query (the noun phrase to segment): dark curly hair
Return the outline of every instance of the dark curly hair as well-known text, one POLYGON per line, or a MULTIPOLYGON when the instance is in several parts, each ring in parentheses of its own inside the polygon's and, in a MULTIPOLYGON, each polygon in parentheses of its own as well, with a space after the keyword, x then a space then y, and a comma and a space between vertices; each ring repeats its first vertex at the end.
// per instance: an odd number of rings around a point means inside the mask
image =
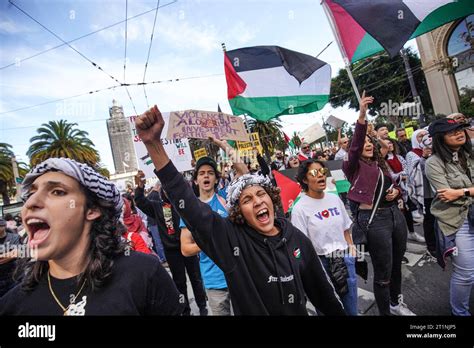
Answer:
MULTIPOLYGON (((115 258, 127 250, 127 243, 121 239, 121 234, 118 228, 118 222, 115 218, 115 211, 114 204, 99 198, 81 184, 79 184, 81 191, 86 195, 86 209, 97 208, 101 211, 101 216, 93 221, 90 233, 90 242, 88 250, 88 259, 85 271, 77 278, 77 283, 81 284, 85 281, 87 285, 92 291, 104 285, 111 273, 115 258)), ((39 261, 31 262, 31 258, 24 258, 19 261, 14 277, 17 281, 21 280, 23 290, 30 291, 34 289, 38 284, 43 274, 49 270, 48 261, 39 261)))
MULTIPOLYGON (((267 186, 262 186, 271 199, 273 204, 275 214, 279 210, 283 210, 280 195, 280 188, 273 186, 269 187, 267 186)), ((246 222, 242 214, 238 201, 234 206, 230 208, 229 213, 229 220, 234 223, 242 225, 246 222)))
POLYGON ((374 149, 372 158, 368 159, 366 159, 361 156, 360 159, 368 163, 372 163, 375 162, 381 168, 384 173, 389 173, 385 160, 380 151, 379 145, 377 139, 376 139, 371 136, 367 134, 366 137, 368 137, 370 141, 373 145, 374 149))
POLYGON ((308 172, 310 166, 314 163, 316 163, 320 164, 322 168, 326 168, 323 162, 319 160, 312 159, 308 159, 300 164, 296 178, 297 182, 299 183, 304 192, 308 192, 308 185, 304 181, 308 172))

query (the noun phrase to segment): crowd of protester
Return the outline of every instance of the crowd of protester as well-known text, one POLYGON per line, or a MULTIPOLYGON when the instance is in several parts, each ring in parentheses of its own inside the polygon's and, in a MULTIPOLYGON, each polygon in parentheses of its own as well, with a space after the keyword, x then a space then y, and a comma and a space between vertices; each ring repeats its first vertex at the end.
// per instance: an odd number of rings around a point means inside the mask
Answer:
POLYGON ((370 255, 373 272, 373 290, 380 315, 416 315, 403 301, 402 266, 408 240, 425 246, 427 254, 444 267, 450 258, 452 262, 449 303, 453 315, 470 316, 469 301, 474 279, 474 222, 472 173, 473 169, 471 131, 468 118, 461 114, 454 114, 431 123, 428 127, 416 129, 409 138, 405 128, 395 129, 396 139, 389 138, 389 125, 368 123, 366 113, 374 98, 363 95, 353 135, 349 138, 338 129, 337 146, 316 150, 303 141, 298 153, 288 154, 276 149, 273 161, 266 162, 261 153, 257 155, 258 164, 241 160, 238 152, 223 141, 212 139, 232 160, 219 164, 210 157, 200 158, 189 175, 180 175, 159 141, 164 122, 156 106, 136 119, 137 130, 150 155, 158 182, 148 191, 145 187, 144 173, 138 171, 134 187, 121 194, 113 183, 85 164, 63 158, 48 159, 31 170, 24 179, 21 192, 24 203, 20 216, 5 215, 0 221, 0 315, 192 315, 187 285, 189 280, 200 315, 308 315, 307 302, 311 302, 319 315, 358 315, 357 275, 367 278, 367 271, 361 273, 357 261, 364 257, 360 246, 370 255), (302 191, 290 214, 284 212, 273 172, 297 168, 296 179, 302 191), (327 161, 342 161, 342 171, 351 185, 347 194, 327 193, 327 161), (423 237, 414 231, 422 220, 423 237), (25 250, 34 251, 32 255, 23 255, 25 250))

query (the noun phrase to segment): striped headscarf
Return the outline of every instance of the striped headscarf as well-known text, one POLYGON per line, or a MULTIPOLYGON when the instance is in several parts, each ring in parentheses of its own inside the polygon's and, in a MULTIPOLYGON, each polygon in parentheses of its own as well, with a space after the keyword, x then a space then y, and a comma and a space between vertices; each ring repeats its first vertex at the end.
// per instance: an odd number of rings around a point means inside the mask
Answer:
POLYGON ((229 186, 227 190, 227 200, 226 205, 228 209, 231 209, 238 201, 243 190, 247 187, 256 185, 264 187, 272 187, 271 181, 268 177, 261 175, 250 174, 246 174, 241 176, 232 182, 229 186))
POLYGON ((50 171, 58 171, 75 179, 99 198, 114 204, 115 208, 115 216, 117 220, 121 216, 123 203, 119 190, 116 187, 114 183, 98 173, 88 165, 66 158, 51 158, 44 161, 32 169, 25 177, 22 183, 21 197, 25 202, 32 183, 40 176, 50 171))

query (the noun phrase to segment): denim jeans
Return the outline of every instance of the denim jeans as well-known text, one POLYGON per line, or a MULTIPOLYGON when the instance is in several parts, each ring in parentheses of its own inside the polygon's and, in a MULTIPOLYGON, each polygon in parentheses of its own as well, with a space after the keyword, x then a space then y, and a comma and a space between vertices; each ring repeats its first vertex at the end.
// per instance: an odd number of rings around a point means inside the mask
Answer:
MULTIPOLYGON (((406 250, 407 234, 407 227, 405 219, 403 215, 396 205, 391 207, 378 210, 368 230, 368 241, 367 246, 371 258, 374 271, 374 294, 380 315, 390 315, 390 303, 395 305, 399 302, 401 293, 401 265, 403 256, 406 250)), ((360 219, 368 219, 371 210, 361 210, 359 214, 360 219)))
MULTIPOLYGON (((351 256, 347 255, 343 257, 348 270, 348 276, 347 280, 348 288, 348 293, 341 298, 342 302, 347 315, 354 316, 358 316, 358 306, 357 299, 358 301, 357 288, 357 279, 355 269, 355 258, 351 256)), ((320 256, 321 261, 323 266, 328 273, 329 271, 329 262, 328 258, 324 256, 320 256)))
POLYGON ((206 289, 210 309, 213 316, 231 316, 231 301, 230 294, 228 289, 206 289))
POLYGON ((149 225, 148 227, 150 232, 153 239, 154 248, 161 262, 165 262, 166 261, 166 257, 165 257, 163 245, 159 234, 157 225, 149 225))
POLYGON ((457 253, 453 254, 453 271, 451 276, 450 289, 450 301, 452 313, 453 315, 462 316, 470 316, 469 305, 471 291, 474 283, 474 228, 470 227, 467 219, 456 234, 455 242, 457 247, 457 253))

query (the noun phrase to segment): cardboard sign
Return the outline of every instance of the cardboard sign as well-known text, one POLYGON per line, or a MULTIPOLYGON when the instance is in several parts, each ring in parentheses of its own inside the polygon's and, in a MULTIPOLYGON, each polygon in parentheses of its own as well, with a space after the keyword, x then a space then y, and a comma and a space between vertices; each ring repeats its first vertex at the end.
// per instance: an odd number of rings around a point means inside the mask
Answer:
POLYGON ((185 111, 170 112, 169 125, 166 135, 167 139, 193 138, 202 139, 206 139, 212 136, 217 139, 226 140, 231 140, 248 141, 248 136, 242 120, 238 117, 218 112, 194 110, 185 110, 185 111))
POLYGON ((303 131, 300 136, 301 140, 310 144, 318 140, 323 137, 325 137, 326 133, 319 123, 314 124, 303 131))
POLYGON ((248 136, 250 140, 251 141, 237 141, 237 147, 239 151, 252 151, 254 145, 258 150, 261 155, 263 152, 263 148, 261 145, 258 132, 253 132, 255 133, 252 133, 248 136))
MULTIPOLYGON (((189 171, 193 169, 191 165, 192 156, 189 144, 188 139, 180 139, 170 140, 162 138, 161 141, 168 156, 176 167, 179 172, 189 171)), ((133 141, 138 163, 139 169, 143 171, 146 178, 150 178, 155 177, 154 170, 154 166, 145 146, 137 134, 135 124, 135 118, 138 116, 130 116, 129 119, 132 132, 133 141)), ((163 112, 162 114, 165 124, 162 134, 163 137, 166 134, 169 122, 170 112, 163 112)))
POLYGON ((194 157, 197 162, 200 158, 205 157, 207 156, 207 152, 205 148, 201 148, 194 151, 194 157))
POLYGON ((326 123, 330 125, 331 126, 336 129, 341 128, 344 124, 346 122, 336 117, 331 115, 331 117, 330 115, 326 121, 326 123))

